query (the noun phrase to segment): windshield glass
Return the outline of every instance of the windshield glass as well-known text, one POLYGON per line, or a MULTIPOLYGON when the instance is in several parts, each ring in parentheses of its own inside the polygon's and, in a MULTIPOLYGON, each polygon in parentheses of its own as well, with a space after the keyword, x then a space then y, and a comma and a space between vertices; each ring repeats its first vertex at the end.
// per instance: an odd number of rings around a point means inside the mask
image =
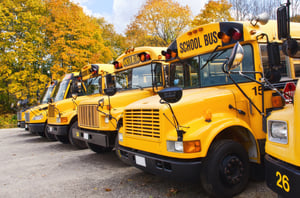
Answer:
POLYGON ((148 64, 143 66, 130 69, 116 73, 116 88, 119 90, 137 89, 140 88, 152 87, 152 81, 153 83, 154 81, 157 86, 161 86, 163 84, 162 81, 162 67, 161 63, 155 63, 151 64, 148 64), (152 76, 152 69, 154 72, 154 76, 152 76))
MULTIPOLYGON (((170 85, 184 88, 188 88, 205 87, 221 85, 231 84, 233 83, 222 70, 223 64, 231 54, 232 48, 228 49, 222 50, 215 52, 202 55, 187 59, 177 62, 171 64, 170 69, 170 85)), ((244 58, 241 64, 234 70, 239 71, 254 71, 254 62, 252 46, 250 45, 244 45, 244 58)), ((232 74, 233 79, 239 83, 245 82, 249 82, 249 80, 237 74, 232 74)), ((251 77, 254 78, 254 74, 246 74, 251 77)))
POLYGON ((64 99, 65 92, 67 91, 67 88, 70 80, 63 80, 60 84, 59 88, 54 100, 56 102, 64 99))
POLYGON ((49 98, 50 100, 51 94, 52 92, 55 86, 56 85, 50 85, 47 89, 46 87, 46 91, 41 103, 41 104, 45 104, 48 103, 49 98))
POLYGON ((97 77, 96 77, 86 80, 84 83, 87 90, 87 95, 98 94, 99 92, 100 87, 102 91, 101 84, 102 86, 102 78, 103 77, 99 76, 97 77))

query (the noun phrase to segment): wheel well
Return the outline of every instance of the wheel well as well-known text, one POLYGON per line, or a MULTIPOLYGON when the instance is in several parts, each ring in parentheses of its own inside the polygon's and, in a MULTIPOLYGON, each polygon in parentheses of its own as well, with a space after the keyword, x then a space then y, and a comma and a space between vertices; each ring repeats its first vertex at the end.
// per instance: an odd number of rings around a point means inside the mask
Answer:
POLYGON ((250 131, 245 128, 238 126, 234 126, 227 128, 218 134, 215 138, 212 143, 213 143, 220 140, 226 139, 230 139, 240 143, 245 149, 247 151, 249 158, 250 161, 258 163, 260 162, 260 158, 256 141, 254 137, 250 131))
POLYGON ((78 120, 77 115, 75 116, 71 119, 69 126, 69 130, 70 128, 74 122, 76 122, 78 120))

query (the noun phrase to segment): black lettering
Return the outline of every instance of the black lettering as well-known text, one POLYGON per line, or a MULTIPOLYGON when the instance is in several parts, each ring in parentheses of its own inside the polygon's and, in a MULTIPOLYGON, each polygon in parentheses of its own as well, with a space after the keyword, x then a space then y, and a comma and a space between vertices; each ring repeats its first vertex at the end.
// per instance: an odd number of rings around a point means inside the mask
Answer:
POLYGON ((218 42, 217 33, 215 30, 213 33, 214 41, 214 43, 217 43, 218 42))
POLYGON ((213 42, 213 37, 212 33, 209 33, 209 42, 212 46, 213 42))
POLYGON ((190 40, 191 50, 194 50, 194 44, 193 39, 190 40))
POLYGON ((190 49, 190 42, 188 40, 187 43, 186 51, 189 51, 190 49))
POLYGON ((202 44, 201 46, 199 37, 197 38, 198 42, 199 48, 202 48, 202 44))
POLYGON ((208 40, 206 33, 204 36, 205 46, 208 46, 209 43, 208 40))
POLYGON ((180 45, 180 53, 183 53, 183 43, 180 43, 179 47, 180 45))
POLYGON ((194 38, 193 42, 194 40, 194 45, 195 49, 198 49, 198 45, 197 38, 194 38))

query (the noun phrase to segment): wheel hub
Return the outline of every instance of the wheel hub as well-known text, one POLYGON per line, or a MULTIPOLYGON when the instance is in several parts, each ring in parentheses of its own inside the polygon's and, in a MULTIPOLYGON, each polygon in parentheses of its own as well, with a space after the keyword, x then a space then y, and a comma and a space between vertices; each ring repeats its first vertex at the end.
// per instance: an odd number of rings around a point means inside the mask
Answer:
POLYGON ((240 182, 242 177, 243 177, 244 172, 244 168, 243 163, 237 156, 227 156, 226 159, 225 157, 221 166, 221 171, 220 169, 221 176, 225 182, 226 183, 229 185, 235 185, 240 182))

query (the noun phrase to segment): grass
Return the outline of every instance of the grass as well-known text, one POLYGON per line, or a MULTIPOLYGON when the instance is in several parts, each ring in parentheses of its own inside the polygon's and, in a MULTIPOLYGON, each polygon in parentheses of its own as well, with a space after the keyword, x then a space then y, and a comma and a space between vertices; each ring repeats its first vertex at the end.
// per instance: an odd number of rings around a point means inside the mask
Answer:
POLYGON ((17 127, 17 115, 15 114, 1 114, 0 117, 0 128, 13 128, 17 127))

